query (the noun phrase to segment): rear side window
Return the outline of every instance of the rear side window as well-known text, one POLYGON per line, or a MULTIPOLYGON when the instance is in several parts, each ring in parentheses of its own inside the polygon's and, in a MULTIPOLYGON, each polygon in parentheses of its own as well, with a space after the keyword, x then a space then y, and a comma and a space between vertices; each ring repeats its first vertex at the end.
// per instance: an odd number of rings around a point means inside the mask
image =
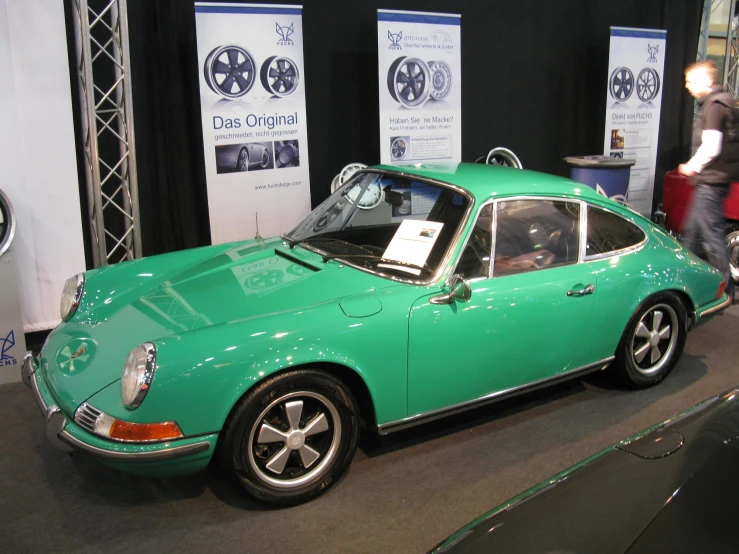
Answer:
POLYGON ((639 227, 622 217, 615 214, 599 208, 588 206, 587 213, 587 230, 586 257, 604 255, 635 246, 642 242, 645 238, 645 234, 639 227))

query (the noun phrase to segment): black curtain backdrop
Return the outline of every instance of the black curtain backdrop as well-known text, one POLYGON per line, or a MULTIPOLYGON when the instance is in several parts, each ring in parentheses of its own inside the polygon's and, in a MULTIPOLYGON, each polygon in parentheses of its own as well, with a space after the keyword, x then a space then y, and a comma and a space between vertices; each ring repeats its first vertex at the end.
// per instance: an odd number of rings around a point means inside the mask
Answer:
MULTIPOLYGON (((570 174, 563 156, 602 153, 609 53, 610 26, 667 29, 667 43, 654 206, 661 202, 663 174, 689 158, 693 103, 683 86, 683 68, 695 60, 703 0, 576 0, 545 2, 538 0, 500 1, 496 0, 347 2, 339 0, 304 0, 303 8, 305 74, 312 205, 318 205, 329 193, 330 181, 347 162, 379 163, 377 32, 376 12, 377 8, 462 13, 462 140, 464 161, 473 161, 498 145, 513 149, 526 168, 562 175, 570 174)), ((210 244, 199 96, 199 66, 197 62, 194 4, 189 0, 128 0, 135 131, 143 252, 148 255, 210 244)))

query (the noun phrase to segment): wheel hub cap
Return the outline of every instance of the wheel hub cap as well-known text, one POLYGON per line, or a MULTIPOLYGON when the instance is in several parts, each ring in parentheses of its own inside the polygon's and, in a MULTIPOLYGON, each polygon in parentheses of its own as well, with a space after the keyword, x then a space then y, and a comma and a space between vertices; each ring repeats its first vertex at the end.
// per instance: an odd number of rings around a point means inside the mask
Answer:
POLYGON ((249 461, 252 467, 263 480, 282 488, 289 488, 301 485, 320 473, 325 466, 332 461, 337 451, 341 435, 339 416, 333 404, 320 394, 305 391, 298 393, 292 393, 275 400, 263 411, 252 431, 250 438, 249 461))

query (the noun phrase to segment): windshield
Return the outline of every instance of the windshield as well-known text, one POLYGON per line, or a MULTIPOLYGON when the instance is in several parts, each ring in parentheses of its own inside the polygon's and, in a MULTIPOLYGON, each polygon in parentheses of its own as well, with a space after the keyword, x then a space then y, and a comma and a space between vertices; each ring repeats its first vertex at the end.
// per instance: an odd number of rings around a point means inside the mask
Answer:
POLYGON ((299 244, 323 253, 326 261, 336 258, 360 268, 393 278, 416 280, 428 280, 437 272, 459 228, 463 223, 470 202, 469 198, 452 188, 420 181, 396 175, 365 171, 357 174, 308 215, 298 226, 285 236, 293 247, 299 244))

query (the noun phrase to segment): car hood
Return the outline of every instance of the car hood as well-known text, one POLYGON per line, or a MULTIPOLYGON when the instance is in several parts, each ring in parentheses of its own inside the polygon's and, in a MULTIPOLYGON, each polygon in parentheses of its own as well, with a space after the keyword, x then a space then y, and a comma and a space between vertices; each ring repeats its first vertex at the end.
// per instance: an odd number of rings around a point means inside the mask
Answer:
POLYGON ((60 325, 48 338, 41 355, 41 363, 48 383, 60 406, 71 415, 78 405, 103 388, 120 378, 124 361, 129 351, 142 343, 174 335, 181 335, 204 327, 225 324, 339 300, 346 297, 362 298, 362 294, 398 284, 335 262, 324 263, 319 255, 299 247, 291 250, 278 240, 266 241, 251 241, 228 246, 217 246, 144 259, 97 271, 88 272, 82 302, 72 321, 60 325))

